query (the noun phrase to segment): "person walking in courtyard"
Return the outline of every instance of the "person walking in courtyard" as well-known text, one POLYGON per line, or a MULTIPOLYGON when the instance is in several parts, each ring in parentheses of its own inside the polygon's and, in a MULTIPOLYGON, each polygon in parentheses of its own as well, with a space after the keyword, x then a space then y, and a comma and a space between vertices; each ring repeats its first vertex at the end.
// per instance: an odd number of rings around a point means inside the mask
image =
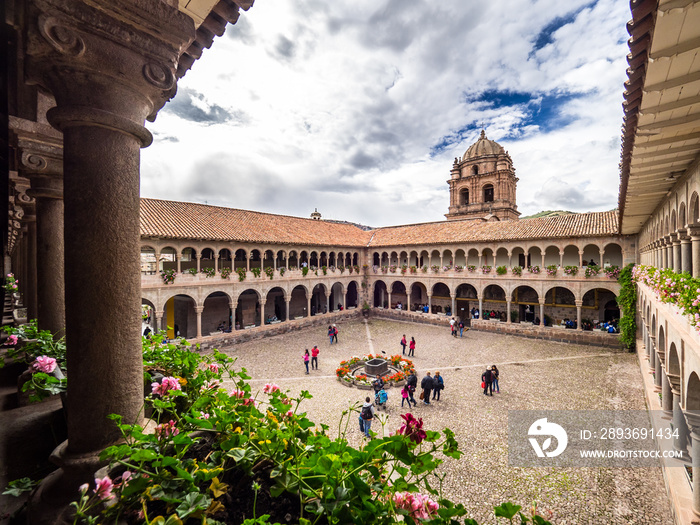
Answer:
POLYGON ((375 413, 374 408, 369 396, 367 396, 361 409, 360 416, 360 425, 364 430, 365 436, 369 439, 371 439, 370 430, 372 421, 375 413))
POLYGON ((406 386, 408 387, 409 401, 409 409, 412 401, 414 407, 417 406, 417 401, 415 400, 414 393, 417 387, 417 377, 414 370, 411 370, 406 380, 406 386))
POLYGON ((415 348, 416 344, 415 339, 413 336, 409 344, 409 352, 408 356, 411 357, 411 356, 414 357, 415 356, 414 351, 415 353, 415 348))
POLYGON ((333 342, 334 335, 333 331, 333 327, 329 325, 328 328, 328 334, 327 334, 330 340, 330 343, 332 346, 333 342))
POLYGON ((338 330, 336 325, 334 323, 333 326, 333 335, 332 340, 334 340, 337 345, 338 342, 338 330))
POLYGON ((454 317, 452 317, 450 321, 451 333, 452 337, 456 337, 456 325, 455 327, 456 322, 454 317))
POLYGON ((426 372, 426 376, 422 379, 421 383, 421 387, 423 391, 422 396, 424 404, 430 404, 430 396, 434 385, 434 381, 431 376, 430 372, 426 372))
POLYGON ((402 347, 402 354, 405 355, 406 353, 406 349, 407 343, 406 336, 404 333, 400 343, 402 347))
POLYGON ((409 387, 407 383, 405 383, 401 391, 401 395, 402 399, 401 405, 402 409, 404 406, 404 402, 407 401, 410 409, 411 405, 411 401, 409 397, 409 387))
POLYGON ((492 390, 492 379, 493 379, 491 367, 489 366, 482 374, 481 379, 482 377, 482 382, 484 390, 483 391, 484 395, 493 395, 492 390), (488 390, 489 394, 486 394, 488 390))
POLYGON ((496 393, 500 393, 499 385, 498 380, 499 376, 499 372, 496 365, 492 365, 492 391, 495 391, 496 393))
POLYGON ((439 371, 436 371, 433 380, 434 385, 433 396, 433 400, 440 400, 440 392, 444 387, 444 381, 439 371))
POLYGON ((463 337, 464 325, 463 321, 460 318, 459 327, 460 338, 463 337))
POLYGON ((311 363, 312 369, 314 369, 318 370, 318 361, 319 349, 317 345, 314 345, 311 352, 311 363))
POLYGON ((309 372, 309 365, 310 357, 309 350, 305 348, 305 352, 303 357, 305 366, 306 368, 306 373, 308 376, 309 372))

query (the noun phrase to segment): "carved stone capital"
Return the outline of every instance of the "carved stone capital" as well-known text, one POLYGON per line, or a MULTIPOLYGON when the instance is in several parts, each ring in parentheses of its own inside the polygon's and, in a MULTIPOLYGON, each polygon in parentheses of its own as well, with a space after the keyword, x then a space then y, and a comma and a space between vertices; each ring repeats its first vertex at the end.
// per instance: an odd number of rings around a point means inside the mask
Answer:
POLYGON ((29 80, 44 86, 55 96, 57 107, 48 112, 49 123, 62 131, 74 126, 94 126, 116 130, 137 137, 143 148, 153 139, 143 125, 145 118, 153 120, 159 110, 176 92, 175 73, 179 56, 195 37, 193 20, 167 3, 148 0, 79 0, 68 2, 61 0, 29 0, 25 13, 27 21, 26 70, 29 80))

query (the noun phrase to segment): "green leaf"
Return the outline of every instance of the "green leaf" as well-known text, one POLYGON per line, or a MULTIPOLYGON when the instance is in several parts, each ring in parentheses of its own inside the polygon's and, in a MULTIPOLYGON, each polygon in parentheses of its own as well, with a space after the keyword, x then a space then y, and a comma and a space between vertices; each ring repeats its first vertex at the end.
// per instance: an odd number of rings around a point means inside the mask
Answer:
POLYGON ((188 494, 177 508, 176 511, 177 515, 184 519, 198 511, 203 511, 207 509, 211 502, 211 498, 198 492, 193 492, 188 494))
POLYGON ((25 477, 9 482, 6 490, 1 494, 17 497, 21 495, 22 493, 31 491, 40 482, 31 480, 30 478, 25 477))
POLYGON ((135 451, 131 456, 132 461, 137 462, 146 462, 151 461, 157 458, 158 454, 152 450, 146 449, 140 449, 135 451))
POLYGON ((510 502, 506 502, 501 505, 494 507, 494 512, 496 517, 503 517, 510 520, 519 512, 522 507, 518 505, 514 505, 510 502))

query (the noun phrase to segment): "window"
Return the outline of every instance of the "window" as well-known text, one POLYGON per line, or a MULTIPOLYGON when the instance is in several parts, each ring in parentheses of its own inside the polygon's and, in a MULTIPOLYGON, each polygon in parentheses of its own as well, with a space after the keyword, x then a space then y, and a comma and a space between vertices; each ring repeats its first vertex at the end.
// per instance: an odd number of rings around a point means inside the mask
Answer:
POLYGON ((484 186, 483 190, 484 198, 484 202, 493 202, 494 200, 494 190, 493 186, 494 185, 488 184, 484 186))

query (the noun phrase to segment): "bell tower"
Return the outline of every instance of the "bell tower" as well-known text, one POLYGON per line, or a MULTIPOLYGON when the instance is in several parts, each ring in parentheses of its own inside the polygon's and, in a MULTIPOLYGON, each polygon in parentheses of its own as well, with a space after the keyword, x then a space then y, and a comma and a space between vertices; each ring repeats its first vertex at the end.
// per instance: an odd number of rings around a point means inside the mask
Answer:
POLYGON ((511 158, 501 145, 487 138, 483 129, 479 139, 471 145, 461 158, 455 158, 448 182, 450 189, 450 204, 448 214, 444 215, 449 220, 469 218, 487 220, 516 220, 520 217, 516 204, 516 190, 517 180, 511 158))

